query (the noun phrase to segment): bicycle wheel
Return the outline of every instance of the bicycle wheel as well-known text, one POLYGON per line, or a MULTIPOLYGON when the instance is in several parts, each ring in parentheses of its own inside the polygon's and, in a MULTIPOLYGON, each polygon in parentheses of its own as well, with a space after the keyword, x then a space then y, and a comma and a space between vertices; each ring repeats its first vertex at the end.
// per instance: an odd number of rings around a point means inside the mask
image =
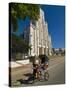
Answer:
POLYGON ((47 72, 45 72, 44 77, 44 78, 47 82, 49 78, 49 73, 47 72))

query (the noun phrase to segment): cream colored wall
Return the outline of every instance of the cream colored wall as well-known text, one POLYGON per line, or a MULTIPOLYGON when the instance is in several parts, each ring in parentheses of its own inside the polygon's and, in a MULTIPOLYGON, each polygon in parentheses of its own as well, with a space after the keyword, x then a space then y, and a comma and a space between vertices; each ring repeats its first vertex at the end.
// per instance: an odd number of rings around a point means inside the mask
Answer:
POLYGON ((45 53, 46 54, 49 55, 47 54, 52 52, 51 51, 51 47, 52 49, 51 44, 51 38, 50 40, 48 30, 48 26, 47 22, 45 22, 44 14, 43 10, 40 9, 40 18, 39 18, 37 22, 36 20, 36 26, 32 26, 34 25, 30 22, 30 27, 29 40, 30 38, 29 42, 30 40, 29 45, 32 45, 31 55, 35 55, 38 56, 39 54, 39 48, 41 48, 42 52, 43 55, 45 53), (45 48, 45 52, 44 52, 44 48, 45 48), (49 49, 49 52, 48 51, 49 49))

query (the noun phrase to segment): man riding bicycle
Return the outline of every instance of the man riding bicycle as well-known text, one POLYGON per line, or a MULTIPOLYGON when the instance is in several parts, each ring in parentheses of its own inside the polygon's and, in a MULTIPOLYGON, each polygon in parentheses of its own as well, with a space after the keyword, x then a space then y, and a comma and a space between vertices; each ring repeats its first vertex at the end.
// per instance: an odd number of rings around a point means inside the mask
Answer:
POLYGON ((39 63, 39 60, 35 60, 35 64, 33 64, 33 68, 34 66, 33 70, 33 74, 35 77, 36 78, 40 78, 41 74, 44 75, 45 72, 43 71, 47 71, 46 70, 48 66, 48 60, 49 60, 47 56, 45 55, 44 55, 41 60, 41 63, 39 63))

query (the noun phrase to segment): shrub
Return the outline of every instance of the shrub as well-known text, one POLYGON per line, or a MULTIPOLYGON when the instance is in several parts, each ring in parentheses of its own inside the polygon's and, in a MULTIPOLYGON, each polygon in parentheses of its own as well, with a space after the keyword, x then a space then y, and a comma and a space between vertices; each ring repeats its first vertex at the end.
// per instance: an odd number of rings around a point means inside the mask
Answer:
POLYGON ((41 58, 41 63, 47 61, 49 61, 49 59, 47 55, 39 55, 40 60, 41 58))
POLYGON ((46 56, 44 55, 39 55, 39 58, 41 59, 46 56))
POLYGON ((30 62, 34 62, 35 58, 35 56, 31 56, 29 57, 30 61, 30 62))

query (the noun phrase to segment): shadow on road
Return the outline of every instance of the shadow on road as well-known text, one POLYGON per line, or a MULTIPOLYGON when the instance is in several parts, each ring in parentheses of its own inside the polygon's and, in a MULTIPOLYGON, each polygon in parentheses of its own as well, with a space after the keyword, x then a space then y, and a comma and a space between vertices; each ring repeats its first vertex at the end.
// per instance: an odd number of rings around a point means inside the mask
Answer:
POLYGON ((34 74, 28 73, 23 75, 29 78, 25 79, 20 79, 16 81, 18 81, 22 84, 32 84, 33 82, 33 78, 34 80, 33 75, 34 74))

